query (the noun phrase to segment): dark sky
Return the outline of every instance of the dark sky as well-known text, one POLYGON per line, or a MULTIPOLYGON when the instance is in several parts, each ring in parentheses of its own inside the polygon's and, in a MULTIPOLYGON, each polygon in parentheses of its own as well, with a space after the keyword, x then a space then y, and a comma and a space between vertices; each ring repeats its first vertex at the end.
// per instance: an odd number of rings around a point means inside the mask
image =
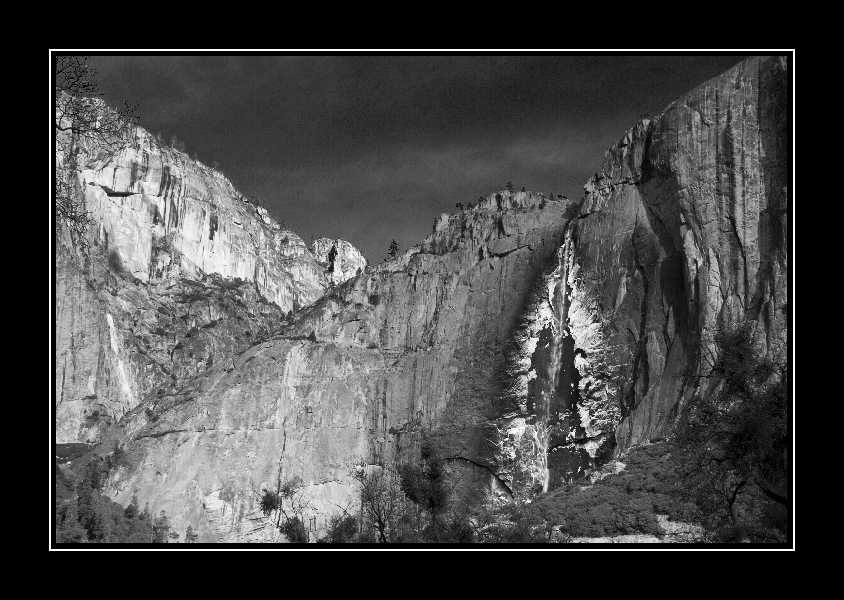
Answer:
POLYGON ((402 250, 422 240, 439 214, 503 188, 508 180, 528 190, 581 198, 583 185, 600 166, 605 152, 644 113, 655 114, 677 97, 740 62, 744 56, 519 56, 259 57, 181 57, 93 56, 88 63, 98 70, 99 87, 113 101, 124 99, 138 105, 143 128, 185 140, 188 152, 207 164, 218 161, 221 169, 246 196, 257 196, 278 221, 284 220, 308 243, 312 237, 344 238, 360 248, 371 263, 383 260, 394 237, 402 250))

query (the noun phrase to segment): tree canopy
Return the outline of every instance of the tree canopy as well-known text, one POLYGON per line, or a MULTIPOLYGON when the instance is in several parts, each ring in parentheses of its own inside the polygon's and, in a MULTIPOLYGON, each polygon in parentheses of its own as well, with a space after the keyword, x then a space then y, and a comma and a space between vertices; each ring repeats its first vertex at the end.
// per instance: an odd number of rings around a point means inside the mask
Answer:
POLYGON ((788 502, 788 418, 789 404, 788 365, 782 349, 775 346, 764 354, 755 338, 753 321, 739 326, 719 329, 714 336, 714 355, 703 358, 704 368, 700 374, 684 374, 688 381, 702 381, 679 418, 675 443, 682 452, 687 489, 713 523, 729 523, 738 538, 759 534, 763 537, 773 529, 782 529, 782 522, 788 502), (765 506, 771 502, 776 506, 765 506))

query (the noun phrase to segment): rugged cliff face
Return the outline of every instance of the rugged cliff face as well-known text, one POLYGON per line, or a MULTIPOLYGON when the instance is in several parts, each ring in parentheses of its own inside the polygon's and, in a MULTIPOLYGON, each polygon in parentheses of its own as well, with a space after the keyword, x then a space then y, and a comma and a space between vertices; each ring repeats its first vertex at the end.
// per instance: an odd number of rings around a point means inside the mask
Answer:
POLYGON ((748 320, 757 320, 767 347, 782 343, 786 334, 787 272, 788 83, 787 60, 783 57, 749 59, 674 102, 656 118, 639 122, 608 152, 602 169, 587 183, 577 219, 569 234, 569 281, 572 291, 569 319, 596 324, 596 352, 583 346, 586 369, 598 357, 607 375, 599 385, 602 394, 615 398, 623 416, 615 436, 622 449, 668 432, 685 391, 676 375, 706 352, 716 327, 748 320))
POLYGON ((335 285, 343 282, 362 273, 367 268, 367 261, 359 251, 350 243, 341 239, 320 238, 313 241, 310 247, 311 253, 317 262, 324 266, 326 278, 335 285))
MULTIPOLYGON (((58 168, 67 170, 93 222, 88 229, 88 249, 82 253, 62 235, 57 248, 56 291, 57 439, 58 443, 99 440, 102 428, 111 425, 152 392, 232 358, 278 324, 285 314, 315 301, 330 283, 300 238, 276 223, 264 210, 247 203, 224 176, 179 152, 160 144, 143 129, 136 128, 127 144, 115 154, 80 145, 76 147, 78 169, 72 169, 61 159, 58 168)), ((63 147, 71 147, 72 139, 62 139, 63 147)), ((360 253, 347 244, 346 254, 360 253)))
POLYGON ((112 163, 90 162, 80 175, 102 224, 90 267, 78 274, 60 263, 59 294, 75 299, 58 304, 61 438, 118 441, 128 453, 129 463, 112 473, 107 491, 125 505, 134 492, 156 512, 165 508, 177 531, 192 525, 204 541, 271 540, 279 535, 257 510, 260 492, 282 478, 302 481, 311 504, 307 525, 320 530, 330 515, 356 502, 357 492, 347 472, 352 460, 372 463, 413 454, 423 431, 432 435, 452 466, 475 488, 502 494, 539 492, 581 476, 615 451, 667 434, 688 391, 676 375, 699 360, 717 326, 753 319, 770 349, 786 336, 788 78, 785 58, 760 58, 747 61, 681 98, 652 120, 640 121, 610 150, 579 205, 524 192, 491 194, 472 209, 439 217, 426 240, 393 259, 371 267, 343 240, 316 240, 309 252, 299 240, 265 221, 215 177, 201 179, 195 166, 164 158, 156 176, 148 140, 112 163), (108 268, 107 256, 115 246, 130 274, 108 268), (156 239, 167 239, 179 251, 159 253, 156 239), (243 278, 243 282, 210 276, 213 272, 243 278), (157 231, 148 242, 135 228, 157 231), (180 185, 166 181, 178 166, 180 185))
POLYGON ((302 240, 292 232, 283 228, 269 216, 264 208, 251 205, 223 175, 178 151, 160 144, 145 130, 137 128, 131 141, 116 154, 88 156, 80 162, 79 180, 84 192, 86 207, 98 225, 93 241, 119 253, 125 269, 133 276, 143 281, 175 275, 193 276, 199 272, 254 281, 260 293, 286 311, 309 304, 322 295, 326 281, 302 240))
POLYGON ((158 510, 165 509, 178 528, 190 525, 216 540, 267 539, 275 534, 256 513, 259 490, 274 486, 279 470, 285 478, 305 481, 313 509, 314 527, 321 528, 326 517, 357 498, 346 468, 357 459, 372 463, 411 451, 422 430, 437 432, 449 460, 481 485, 504 492, 536 483, 535 463, 543 463, 542 448, 535 443, 533 415, 506 395, 507 346, 544 269, 558 249, 571 205, 547 200, 538 194, 501 192, 490 196, 475 209, 437 219, 433 233, 421 244, 339 286, 316 304, 295 314, 295 322, 240 355, 232 369, 216 367, 179 390, 179 401, 164 398, 124 419, 127 446, 138 465, 116 475, 110 487, 118 501, 128 501, 134 491, 158 510))
POLYGON ((217 276, 206 276, 201 279, 175 278, 144 284, 123 273, 110 271, 103 260, 90 260, 86 270, 66 255, 59 264, 57 283, 57 442, 98 441, 126 413, 149 396, 160 397, 218 363, 226 364, 260 337, 265 336, 284 320, 284 312, 257 292, 254 285, 241 280, 227 280, 217 276))

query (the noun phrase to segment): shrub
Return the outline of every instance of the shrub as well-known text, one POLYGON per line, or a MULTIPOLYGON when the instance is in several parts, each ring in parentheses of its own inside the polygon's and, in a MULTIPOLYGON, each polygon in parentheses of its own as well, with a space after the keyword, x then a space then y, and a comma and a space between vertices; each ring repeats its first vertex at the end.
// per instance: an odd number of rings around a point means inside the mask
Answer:
MULTIPOLYGON (((675 442, 684 464, 684 486, 689 495, 706 515, 712 529, 734 529, 740 539, 745 535, 752 540, 758 530, 778 532, 771 539, 784 538, 787 530, 778 528, 788 507, 788 417, 789 403, 788 364, 785 348, 774 339, 767 342, 768 352, 756 337, 755 322, 746 322, 734 327, 720 327, 713 336, 715 355, 702 357, 699 372, 691 371, 681 375, 687 384, 700 386, 688 402, 679 420, 675 442)), ((765 533, 761 537, 772 537, 765 533)))
MULTIPOLYGON (((682 467, 671 444, 661 443, 632 449, 624 458, 626 469, 620 473, 604 477, 591 486, 581 488, 579 484, 569 484, 537 499, 530 507, 530 511, 538 511, 533 519, 544 524, 546 533, 557 526, 563 535, 574 537, 599 537, 632 534, 662 534, 656 519, 656 514, 666 514, 670 520, 695 523, 700 521, 700 510, 686 497, 682 477, 682 467)), ((497 534, 503 539, 516 539, 517 532, 504 532, 497 534)), ((518 513, 512 513, 503 520, 519 523, 518 513)))
POLYGON ((268 489, 265 489, 262 494, 259 504, 260 509, 266 517, 279 508, 279 494, 268 489))
POLYGON ((347 514, 345 515, 335 515, 331 517, 325 536, 317 540, 317 543, 331 543, 335 544, 344 543, 350 543, 354 542, 357 535, 357 524, 356 519, 351 515, 347 514))
POLYGON ((289 542, 299 544, 308 543, 308 534, 302 520, 298 517, 294 517, 286 520, 279 525, 279 529, 287 538, 289 542))

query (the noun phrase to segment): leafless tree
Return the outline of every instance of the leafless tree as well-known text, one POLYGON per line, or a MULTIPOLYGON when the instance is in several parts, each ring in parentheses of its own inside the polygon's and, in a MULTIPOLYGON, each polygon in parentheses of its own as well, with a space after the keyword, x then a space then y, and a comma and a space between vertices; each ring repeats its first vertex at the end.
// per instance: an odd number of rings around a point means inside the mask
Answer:
POLYGON ((388 463, 383 466, 373 465, 367 465, 363 460, 349 466, 349 476, 360 484, 361 492, 361 514, 366 517, 378 534, 379 541, 386 544, 396 532, 398 519, 404 514, 407 502, 401 488, 398 471, 394 464, 388 463))
POLYGON ((128 134, 138 120, 135 114, 136 107, 123 102, 116 109, 108 106, 104 99, 105 95, 98 90, 96 79, 96 71, 88 66, 86 56, 55 56, 54 121, 57 169, 55 184, 56 227, 58 232, 63 223, 69 230, 73 241, 85 247, 85 233, 90 222, 90 215, 85 209, 83 196, 75 177, 79 154, 84 151, 91 152, 114 152, 124 145, 128 134))

